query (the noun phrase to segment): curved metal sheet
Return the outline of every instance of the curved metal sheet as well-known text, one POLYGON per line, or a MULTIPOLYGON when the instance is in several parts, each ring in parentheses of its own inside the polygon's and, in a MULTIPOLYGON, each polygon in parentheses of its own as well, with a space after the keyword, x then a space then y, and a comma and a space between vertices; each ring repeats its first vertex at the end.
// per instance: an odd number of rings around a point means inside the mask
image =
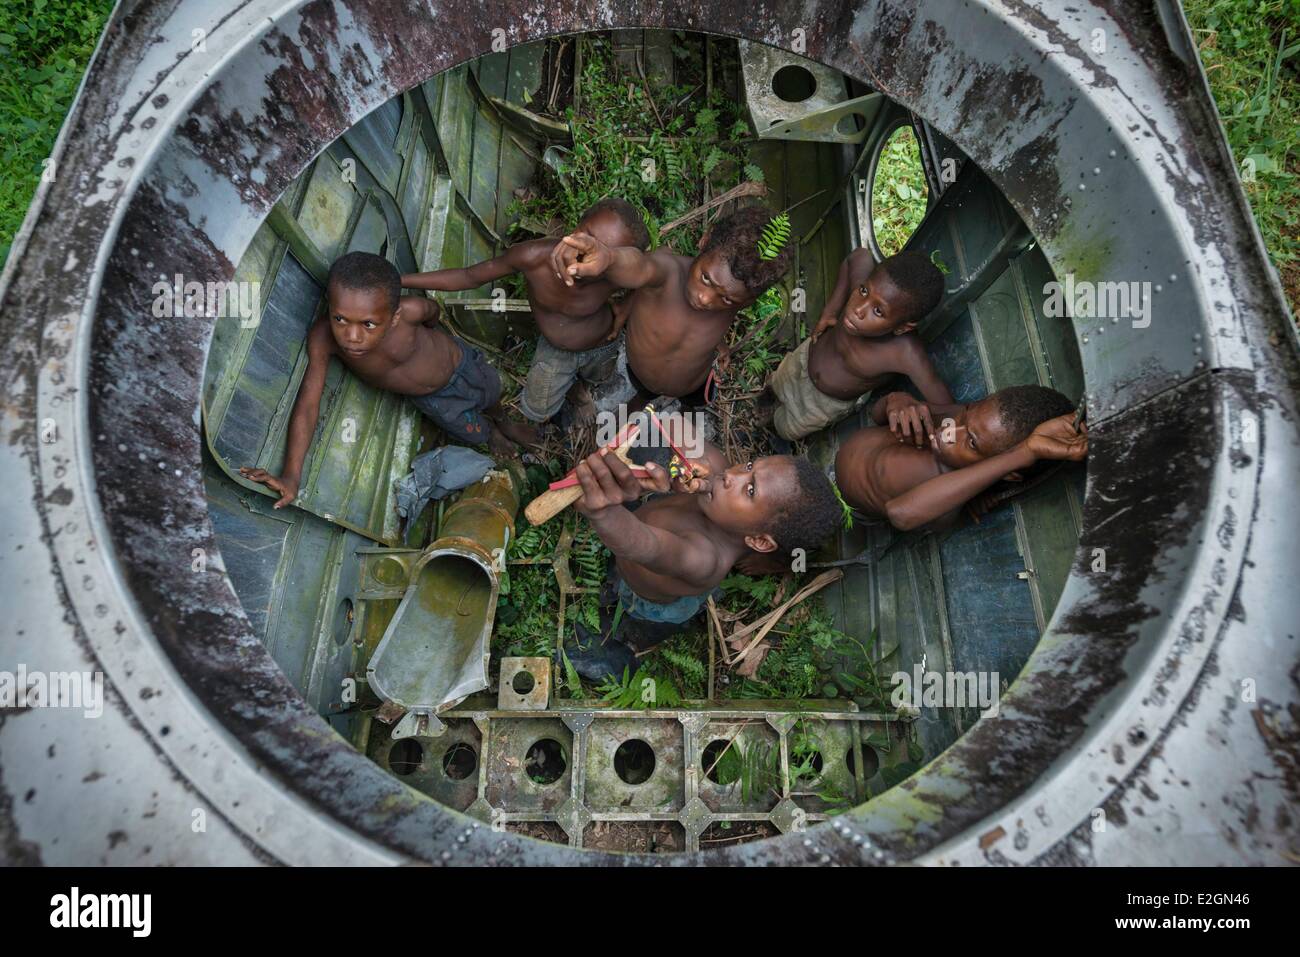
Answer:
MULTIPOLYGON (((981 166, 1033 231, 1059 276, 1154 283, 1151 325, 1078 330, 1094 425, 1082 545, 1047 633, 993 721, 983 721, 920 775, 826 826, 713 854, 715 862, 1021 861, 1271 863, 1295 832, 1295 779, 1275 772, 1294 760, 1294 602, 1285 576, 1300 554, 1281 491, 1298 470, 1295 335, 1243 198, 1180 12, 1170 0, 1152 7, 894 0, 835 0, 754 8, 720 1, 641 4, 304 2, 142 3, 115 13, 56 148, 59 176, 41 187, 0 283, 8 350, 1 361, 7 393, 0 472, 8 488, 3 576, 16 630, 3 638, 4 659, 49 665, 91 660, 109 676, 111 719, 88 730, 65 711, 5 718, 0 830, 5 858, 64 861, 101 844, 112 815, 81 820, 71 841, 54 805, 14 803, 14 792, 62 788, 38 748, 55 742, 80 769, 94 770, 107 743, 129 779, 153 781, 168 822, 205 808, 221 823, 219 840, 168 846, 170 860, 399 861, 543 862, 572 859, 567 851, 492 832, 407 790, 337 737, 291 688, 253 633, 220 567, 201 483, 198 402, 210 321, 152 319, 149 290, 159 274, 227 279, 281 192, 327 144, 395 94, 488 50, 497 28, 511 44, 580 29, 645 26, 700 30, 792 47, 881 91, 933 123, 981 166), (206 573, 193 570, 194 548, 209 555, 206 573), (1095 549, 1105 550, 1107 572, 1093 571, 1095 549)), ((131 823, 158 845, 164 824, 131 823)))

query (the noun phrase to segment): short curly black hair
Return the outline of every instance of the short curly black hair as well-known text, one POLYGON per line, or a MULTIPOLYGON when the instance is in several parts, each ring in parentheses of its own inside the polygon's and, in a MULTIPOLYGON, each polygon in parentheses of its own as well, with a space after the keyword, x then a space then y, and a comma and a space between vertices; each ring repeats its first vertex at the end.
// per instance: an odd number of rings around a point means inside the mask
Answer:
POLYGON ((776 541, 778 554, 792 555, 795 549, 802 549, 809 556, 823 545, 843 523, 843 512, 829 480, 807 457, 779 456, 791 461, 795 469, 797 490, 778 510, 768 531, 776 541))
POLYGON ((649 248, 650 236, 641 212, 628 201, 612 196, 603 198, 590 206, 582 215, 580 221, 584 221, 601 211, 608 211, 617 215, 632 237, 634 246, 643 251, 649 248))
POLYGON ((921 319, 935 308, 941 300, 944 292, 944 274, 923 254, 912 250, 887 257, 880 262, 877 268, 885 271, 894 284, 907 296, 908 305, 900 324, 921 319))
POLYGON ((1075 411, 1075 404, 1060 392, 1040 385, 1019 385, 1001 389, 991 396, 996 400, 1000 419, 1013 444, 1025 440, 1041 422, 1075 411))
POLYGON ((775 259, 765 260, 760 257, 758 244, 764 228, 774 215, 764 205, 746 206, 717 221, 710 230, 707 242, 701 251, 701 256, 717 248, 722 249, 731 273, 756 298, 779 280, 789 269, 793 260, 797 239, 792 235, 775 259))
POLYGON ((353 290, 379 290, 385 295, 389 308, 394 312, 399 306, 401 295, 401 275, 395 266, 383 257, 370 252, 354 251, 339 257, 331 266, 328 274, 327 289, 336 285, 353 290))

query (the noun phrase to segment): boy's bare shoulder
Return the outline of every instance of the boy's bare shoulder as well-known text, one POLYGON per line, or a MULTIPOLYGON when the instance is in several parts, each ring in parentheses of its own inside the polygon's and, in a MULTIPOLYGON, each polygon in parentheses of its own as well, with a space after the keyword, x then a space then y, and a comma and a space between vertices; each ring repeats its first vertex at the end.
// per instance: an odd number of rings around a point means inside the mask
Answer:
POLYGON ((400 320, 405 323, 419 325, 423 323, 428 316, 431 306, 436 306, 436 301, 424 296, 413 296, 408 295, 400 297, 398 315, 400 320))
POLYGON ((860 247, 849 253, 847 260, 851 277, 858 280, 867 276, 874 270, 876 263, 874 255, 869 247, 860 247))
POLYGON ((896 437, 891 430, 882 426, 869 426, 859 430, 851 435, 840 448, 850 455, 871 455, 881 450, 896 447, 902 448, 903 444, 898 442, 896 437))
POLYGON ((912 359, 927 355, 926 345, 919 335, 914 332, 894 336, 889 344, 897 355, 907 359, 912 359))
POLYGON ((686 272, 693 261, 693 257, 677 254, 669 246, 661 246, 646 254, 650 258, 671 268, 679 274, 686 272))
POLYGON ((691 494, 678 493, 647 504, 661 501, 665 503, 658 512, 646 516, 648 522, 680 536, 695 548, 717 553, 722 546, 720 529, 696 507, 691 494))

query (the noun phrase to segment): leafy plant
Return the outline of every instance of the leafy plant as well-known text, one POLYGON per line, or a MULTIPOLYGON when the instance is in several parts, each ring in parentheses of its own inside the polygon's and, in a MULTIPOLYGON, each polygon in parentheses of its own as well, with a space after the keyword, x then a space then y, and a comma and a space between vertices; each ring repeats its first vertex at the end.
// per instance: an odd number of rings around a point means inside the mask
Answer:
POLYGON ((1296 240, 1300 232, 1300 68, 1300 0, 1183 0, 1184 9, 1252 209, 1270 255, 1279 270, 1293 316, 1300 318, 1300 263, 1296 240))
POLYGON ((777 258, 781 253, 790 237, 790 221, 788 213, 783 212, 770 219, 763 229, 758 242, 758 251, 762 260, 772 260, 777 258))
POLYGON ((925 178, 918 144, 910 127, 902 126, 892 133, 881 151, 876 173, 871 185, 871 211, 873 232, 883 254, 887 256, 900 252, 927 212, 928 187, 925 178))
MULTIPOLYGON (((512 228, 516 233, 557 218, 570 228, 593 202, 614 194, 635 205, 644 215, 653 246, 661 245, 661 227, 705 202, 707 185, 712 196, 737 184, 755 168, 748 161, 749 126, 739 114, 738 105, 716 89, 706 103, 692 73, 703 59, 693 49, 685 61, 678 52, 677 73, 691 82, 648 87, 639 77, 621 72, 607 39, 589 36, 582 38, 583 58, 578 109, 567 107, 563 115, 572 128, 574 145, 535 185, 534 195, 512 202, 509 214, 517 219, 512 228)), ((667 243, 679 253, 692 255, 706 222, 701 217, 670 232, 667 243)), ((720 44, 715 52, 715 70, 721 67, 719 60, 736 55, 733 49, 720 44)), ((675 44, 677 51, 689 51, 690 43, 675 44)))
POLYGON ((738 573, 727 576, 721 583, 725 596, 740 595, 746 596, 761 605, 770 602, 775 595, 779 586, 779 579, 775 576, 767 576, 759 578, 753 578, 738 573))
POLYGON ((564 668, 564 682, 563 689, 569 699, 578 699, 584 697, 585 690, 581 678, 562 646, 560 650, 562 663, 564 668))
POLYGON ((629 670, 626 666, 620 681, 609 677, 596 688, 603 701, 613 710, 640 710, 677 707, 681 702, 680 694, 670 680, 652 673, 648 663, 641 663, 635 674, 629 675, 629 670))
POLYGON ((0 6, 0 267, 6 260, 12 240, 41 178, 54 143, 100 33, 114 5, 113 0, 62 0, 58 4, 40 0, 8 0, 0 6))

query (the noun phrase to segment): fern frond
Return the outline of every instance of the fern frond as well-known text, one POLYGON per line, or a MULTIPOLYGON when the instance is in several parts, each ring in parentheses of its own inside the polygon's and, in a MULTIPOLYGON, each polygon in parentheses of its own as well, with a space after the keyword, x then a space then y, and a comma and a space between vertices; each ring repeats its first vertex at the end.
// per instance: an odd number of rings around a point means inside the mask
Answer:
POLYGON ((771 218, 765 226, 758 242, 758 249, 761 260, 768 261, 775 259, 779 256, 790 237, 790 222, 788 214, 783 212, 771 218))
POLYGON ((707 680, 707 664, 683 652, 676 651, 670 648, 662 648, 660 652, 661 656, 680 671, 683 676, 697 682, 703 682, 707 680))

